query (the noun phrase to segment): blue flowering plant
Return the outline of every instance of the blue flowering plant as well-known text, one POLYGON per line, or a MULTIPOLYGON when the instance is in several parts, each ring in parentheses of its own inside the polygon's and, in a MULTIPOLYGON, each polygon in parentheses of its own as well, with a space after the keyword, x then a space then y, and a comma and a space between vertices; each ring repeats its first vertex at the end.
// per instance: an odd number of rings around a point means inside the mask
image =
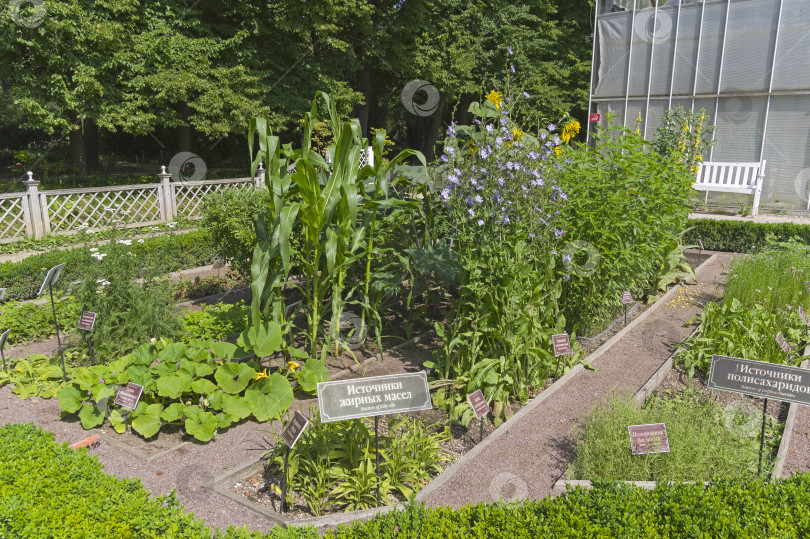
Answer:
POLYGON ((436 191, 445 230, 449 231, 451 247, 461 268, 457 277, 458 287, 445 323, 435 324, 444 345, 434 353, 433 372, 443 390, 438 397, 464 425, 473 417, 465 396, 480 387, 492 405, 496 424, 509 416, 509 400, 526 399, 552 375, 556 364, 550 336, 564 331, 565 321, 556 302, 561 292, 562 264, 556 248, 567 238, 561 209, 567 204, 567 194, 554 179, 566 163, 558 154, 562 141, 553 123, 529 133, 515 119, 529 96, 518 91, 514 97, 506 86, 505 95, 494 90, 480 103, 472 103, 468 109, 475 119, 471 125, 450 125, 434 175, 442 179, 436 191))

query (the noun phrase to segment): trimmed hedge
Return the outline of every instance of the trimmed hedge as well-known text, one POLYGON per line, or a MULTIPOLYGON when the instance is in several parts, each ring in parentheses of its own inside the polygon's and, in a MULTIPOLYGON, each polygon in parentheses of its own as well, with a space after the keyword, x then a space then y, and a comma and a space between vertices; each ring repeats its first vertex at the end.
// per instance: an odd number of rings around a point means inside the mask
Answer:
MULTIPOLYGON (((653 491, 602 482, 589 492, 578 488, 554 498, 511 504, 480 504, 454 509, 446 507, 428 508, 416 504, 358 523, 327 531, 326 538, 412 538, 429 539, 569 537, 809 537, 810 533, 810 474, 805 473, 774 483, 758 480, 742 481, 722 480, 708 487, 696 484, 664 485, 653 491)), ((74 453, 64 444, 54 444, 52 435, 29 424, 0 426, 0 537, 53 537, 57 529, 59 537, 161 537, 184 538, 209 537, 209 529, 184 512, 173 495, 151 499, 138 479, 120 479, 104 474, 100 463, 83 449, 74 453)), ((265 535, 231 527, 223 534, 215 531, 215 537, 292 539, 321 537, 313 528, 277 528, 265 535)))
MULTIPOLYGON (((49 268, 64 262, 66 266, 56 288, 62 291, 70 282, 83 279, 84 267, 96 261, 89 256, 87 247, 79 247, 67 250, 59 250, 30 256, 19 262, 5 262, 0 265, 0 287, 8 288, 6 299, 22 301, 34 298, 49 268)), ((216 257, 215 247, 209 233, 203 230, 197 230, 191 232, 144 238, 144 243, 132 242, 131 252, 144 259, 148 253, 159 253, 162 261, 161 270, 167 272, 210 264, 216 257)))
POLYGON ((682 241, 686 244, 697 244, 697 240, 701 239, 705 248, 709 250, 742 253, 756 253, 767 246, 766 237, 770 234, 774 234, 777 241, 786 241, 793 237, 799 237, 803 243, 810 244, 810 225, 805 225, 790 223, 757 223, 750 221, 702 219, 690 219, 687 223, 687 228, 694 227, 685 234, 682 241))

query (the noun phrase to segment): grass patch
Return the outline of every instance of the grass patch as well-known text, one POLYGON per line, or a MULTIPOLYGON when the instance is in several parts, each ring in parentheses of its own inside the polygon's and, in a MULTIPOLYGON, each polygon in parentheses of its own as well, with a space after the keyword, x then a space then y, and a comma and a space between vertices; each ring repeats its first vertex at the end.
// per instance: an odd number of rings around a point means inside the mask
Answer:
POLYGON ((772 313, 784 309, 796 311, 800 305, 807 312, 810 308, 810 291, 805 283, 810 280, 810 248, 803 243, 792 241, 781 243, 774 247, 756 255, 735 260, 731 265, 725 292, 725 301, 736 299, 746 308, 752 308, 759 303, 772 313))
MULTIPOLYGON (((636 408, 634 397, 613 395, 591 411, 587 418, 576 447, 577 454, 573 469, 575 479, 649 481, 653 467, 656 481, 708 481, 715 477, 740 478, 757 475, 759 436, 757 416, 753 414, 741 414, 738 407, 722 408, 712 401, 702 398, 691 391, 681 397, 669 398, 654 397, 641 409, 636 408), (651 455, 632 455, 627 427, 634 424, 666 423, 671 452, 651 455)), ((767 432, 770 443, 778 444, 775 419, 771 418, 767 432)), ((773 462, 763 462, 763 470, 769 474, 773 462)))

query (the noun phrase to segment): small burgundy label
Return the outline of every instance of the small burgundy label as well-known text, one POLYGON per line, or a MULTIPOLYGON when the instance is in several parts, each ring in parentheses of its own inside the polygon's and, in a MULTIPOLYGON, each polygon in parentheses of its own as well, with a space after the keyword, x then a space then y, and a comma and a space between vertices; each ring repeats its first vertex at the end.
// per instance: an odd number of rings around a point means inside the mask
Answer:
POLYGON ((553 335, 552 338, 555 354, 555 356, 571 354, 570 340, 569 335, 566 333, 563 334, 553 335))
POLYGON ((632 454, 636 455, 656 453, 669 453, 670 449, 665 424, 652 424, 628 426, 629 435, 630 437, 632 454))
POLYGON ((776 336, 776 340, 784 351, 786 352, 790 352, 790 346, 786 340, 782 335, 780 331, 776 336))
POLYGON ((282 433, 282 437, 285 443, 289 448, 293 447, 308 424, 308 420, 300 413, 296 411, 288 424, 282 433))
POLYGON ((810 320, 809 320, 807 315, 806 314, 803 310, 801 306, 798 306, 798 311, 801 317, 806 325, 810 325, 810 320))
POLYGON ((631 293, 628 289, 622 294, 621 301, 624 304, 629 304, 634 303, 631 293))
POLYGON ((133 410, 135 410, 143 391, 143 386, 129 382, 128 384, 120 389, 117 394, 114 403, 117 405, 133 410))
POLYGON ((479 420, 489 412, 490 408, 480 388, 474 392, 468 395, 468 400, 476 416, 479 420))
POLYGON ((96 313, 93 312, 83 311, 79 320, 78 329, 88 331, 92 331, 95 321, 96 317, 96 313))

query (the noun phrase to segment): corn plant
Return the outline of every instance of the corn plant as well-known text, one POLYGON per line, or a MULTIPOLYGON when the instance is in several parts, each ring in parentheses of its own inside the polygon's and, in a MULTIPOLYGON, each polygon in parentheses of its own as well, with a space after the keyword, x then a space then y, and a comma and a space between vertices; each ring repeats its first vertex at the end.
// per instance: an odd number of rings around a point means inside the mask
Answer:
POLYGON ((265 119, 255 118, 250 123, 249 140, 253 176, 261 162, 267 163, 266 184, 271 196, 270 219, 256 218, 257 240, 251 271, 253 299, 251 307, 251 323, 257 323, 262 317, 270 318, 290 330, 292 325, 282 291, 287 285, 297 288, 303 296, 303 307, 308 322, 304 336, 308 339, 310 357, 318 357, 318 346, 322 339, 321 360, 333 342, 335 356, 340 352, 339 320, 347 304, 357 304, 362 310, 363 325, 370 319, 375 323, 379 345, 381 319, 369 294, 375 277, 374 262, 385 251, 374 244, 378 221, 391 209, 412 207, 415 203, 390 196, 387 177, 392 168, 410 156, 416 156, 425 167, 423 154, 406 149, 389 162, 383 160, 385 131, 378 131, 372 144, 375 157, 375 166, 360 166, 361 153, 369 144, 362 136, 358 119, 340 122, 334 105, 327 94, 318 93, 304 120, 303 146, 295 151, 289 144, 282 146, 278 137, 273 135, 265 119), (318 98, 324 102, 335 141, 327 150, 331 159, 327 160, 311 148, 312 127, 318 122, 318 98), (350 279, 356 272, 355 266, 365 261, 365 273, 361 281, 350 279), (302 238, 298 249, 289 240, 295 230, 302 238), (291 279, 293 267, 300 269, 300 279, 291 279), (259 149, 254 153, 254 138, 258 139, 259 149))

